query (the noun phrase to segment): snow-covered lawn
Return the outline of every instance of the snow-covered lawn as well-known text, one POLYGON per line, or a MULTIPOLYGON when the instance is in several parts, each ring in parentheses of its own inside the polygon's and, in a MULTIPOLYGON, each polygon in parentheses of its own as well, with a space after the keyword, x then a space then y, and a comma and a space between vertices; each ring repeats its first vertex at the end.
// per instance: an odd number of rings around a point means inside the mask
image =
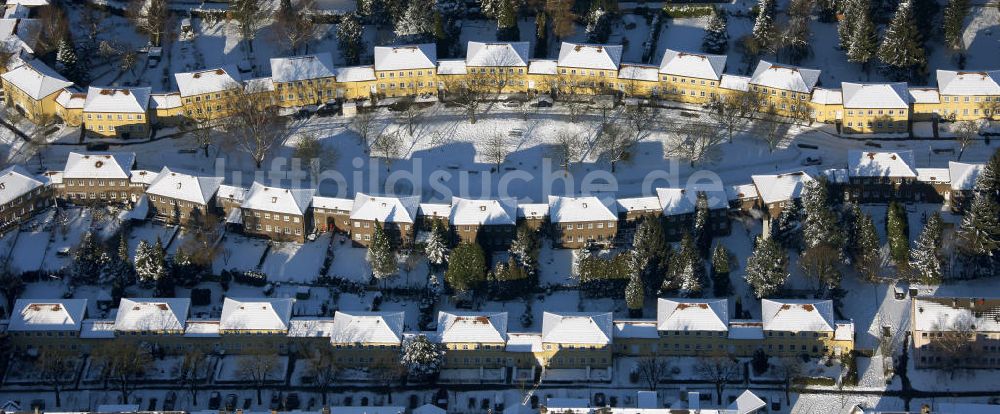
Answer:
POLYGON ((267 275, 269 281, 294 282, 308 283, 314 281, 318 275, 331 240, 330 234, 324 234, 315 240, 303 244, 291 242, 280 242, 274 243, 268 252, 261 270, 267 275))
POLYGON ((219 273, 223 270, 234 269, 245 271, 256 269, 262 256, 267 248, 268 242, 263 239, 246 237, 238 234, 226 234, 220 246, 220 251, 213 262, 213 272, 219 273))

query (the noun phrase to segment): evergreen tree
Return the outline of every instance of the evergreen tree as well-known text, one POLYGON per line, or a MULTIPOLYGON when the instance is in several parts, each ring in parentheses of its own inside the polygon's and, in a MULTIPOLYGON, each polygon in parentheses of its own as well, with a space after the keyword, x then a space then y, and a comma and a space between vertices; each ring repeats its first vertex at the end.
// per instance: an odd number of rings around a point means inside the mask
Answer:
POLYGON ((838 5, 838 2, 835 0, 817 0, 818 14, 818 21, 825 23, 831 23, 836 21, 836 17, 838 5))
POLYGON ((389 237, 386 233, 381 223, 376 221, 371 241, 368 247, 367 258, 371 268, 375 279, 383 281, 398 274, 398 264, 396 256, 396 252, 392 245, 389 237))
POLYGON ((861 214, 856 221, 854 230, 855 238, 855 247, 852 249, 855 253, 853 262, 856 270, 863 279, 874 282, 879 277, 880 261, 880 242, 876 230, 874 222, 870 215, 866 214, 861 214))
POLYGON ((1000 246, 1000 207, 982 192, 975 195, 971 204, 962 221, 957 233, 958 242, 963 254, 972 257, 989 257, 995 254, 1000 246))
POLYGON ((696 203, 696 211, 693 232, 698 253, 703 257, 707 258, 710 252, 712 239, 710 216, 710 212, 706 192, 698 192, 696 203))
POLYGON ((123 233, 119 238, 119 245, 115 255, 109 255, 109 262, 105 267, 104 274, 101 279, 112 282, 112 290, 118 289, 120 293, 126 287, 134 283, 135 277, 134 270, 128 252, 127 238, 123 233))
POLYGON ((949 0, 944 12, 943 25, 945 44, 954 51, 962 51, 964 48, 964 43, 962 37, 964 26, 964 21, 968 15, 970 9, 969 0, 949 0))
POLYGON ((693 239, 689 234, 685 233, 681 240, 679 252, 673 256, 671 263, 670 270, 672 283, 678 290, 678 294, 683 297, 695 296, 700 295, 704 282, 706 278, 703 258, 699 253, 693 239))
POLYGON ((395 23, 395 34, 406 41, 411 41, 416 42, 429 40, 435 31, 435 11, 430 1, 426 0, 410 0, 402 15, 395 23))
POLYGON ((509 300, 517 296, 528 293, 534 285, 535 278, 528 274, 525 268, 517 263, 513 257, 509 257, 506 263, 502 262, 498 263, 493 270, 486 276, 489 283, 489 291, 492 298, 499 300, 509 300))
POLYGON ((641 317, 641 315, 644 303, 644 291, 643 280, 639 273, 635 272, 630 275, 628 283, 625 290, 625 297, 626 303, 632 317, 641 317))
POLYGON ((446 243, 446 237, 442 228, 439 222, 435 220, 425 248, 425 254, 428 259, 429 263, 435 266, 440 266, 447 260, 448 250, 446 243))
POLYGON ((538 256, 541 245, 537 231, 524 225, 519 225, 516 230, 516 235, 510 246, 509 251, 511 256, 529 275, 533 277, 537 274, 538 266, 538 256))
POLYGON ((922 283, 936 284, 941 282, 942 276, 942 264, 945 259, 941 252, 943 224, 939 213, 935 212, 927 221, 918 239, 914 248, 911 252, 911 260, 910 264, 916 275, 922 283))
POLYGON ((911 0, 905 0, 900 3, 892 20, 883 35, 883 40, 879 47, 877 54, 878 58, 886 67, 888 71, 898 79, 908 79, 923 71, 926 65, 926 58, 919 29, 914 18, 911 0))
POLYGON ((855 23, 861 13, 861 8, 865 0, 845 0, 843 3, 843 19, 838 22, 838 45, 840 49, 845 51, 849 49, 850 45, 853 40, 853 34, 856 26, 855 23))
POLYGON ((758 0, 758 11, 751 34, 758 50, 767 50, 773 47, 774 39, 776 35, 775 18, 775 0, 758 0))
POLYGON ((802 201, 804 214, 803 227, 803 244, 806 249, 811 248, 821 244, 825 244, 837 250, 843 249, 844 236, 839 225, 839 220, 836 214, 832 209, 825 180, 821 179, 807 182, 803 189, 802 201))
POLYGON ((159 280, 167 278, 168 272, 165 254, 162 243, 158 237, 155 244, 151 245, 143 240, 139 242, 136 253, 135 266, 136 274, 140 282, 147 286, 154 286, 159 280))
POLYGON ((907 269, 909 262, 909 239, 907 215, 904 206, 896 202, 891 202, 887 210, 886 229, 887 239, 891 258, 898 268, 907 269))
POLYGON ((401 348, 400 363, 406 370, 407 374, 411 379, 420 381, 433 379, 439 373, 442 368, 444 363, 445 351, 441 345, 431 340, 424 334, 417 334, 404 339, 401 348))
POLYGON ((725 54, 728 48, 729 35, 727 27, 728 21, 726 12, 717 8, 713 8, 712 14, 708 23, 702 45, 702 51, 713 54, 725 54))
POLYGON ((875 55, 878 49, 876 30, 871 14, 868 2, 863 0, 854 0, 861 2, 861 4, 855 18, 848 23, 853 27, 849 44, 845 51, 850 62, 861 64, 863 69, 867 72, 869 64, 875 55))
POLYGON ((713 293, 715 297, 727 297, 731 292, 731 284, 729 279, 729 275, 731 271, 731 254, 722 243, 718 243, 713 252, 711 263, 711 271, 713 287, 713 293))
POLYGON ((497 26, 498 30, 497 37, 499 41, 516 41, 520 40, 520 35, 517 23, 517 11, 516 4, 511 0, 503 0, 497 17, 497 26))
POLYGON ((666 240, 663 230, 662 224, 658 218, 648 216, 642 218, 637 226, 632 245, 631 266, 643 279, 643 284, 650 293, 663 284, 665 275, 671 254, 670 245, 666 240))
POLYGON ((611 33, 611 28, 610 15, 606 9, 599 7, 592 7, 586 17, 587 24, 585 30, 588 35, 588 41, 592 43, 606 43, 611 33))
POLYGON ((352 13, 343 17, 337 27, 337 36, 339 49, 345 60, 347 65, 354 65, 359 64, 363 38, 363 28, 357 15, 352 13))
POLYGON ((772 239, 766 239, 762 237, 758 237, 755 249, 747 261, 745 272, 746 281, 752 288, 756 297, 761 298, 769 297, 779 291, 789 276, 787 269, 788 256, 772 239))
POLYGON ((97 241, 95 237, 89 230, 82 235, 80 243, 74 253, 71 271, 74 282, 81 284, 91 284, 98 281, 110 259, 104 250, 103 246, 97 241))
POLYGON ((485 16, 489 18, 494 18, 498 17, 501 13, 502 8, 504 7, 504 3, 511 3, 513 0, 480 0, 480 12, 485 16))
POLYGON ((801 199, 794 199, 783 207, 776 220, 772 220, 770 230, 770 235, 772 239, 782 247, 788 249, 800 250, 802 245, 802 229, 801 220, 803 215, 801 199))
POLYGON ((974 187, 974 193, 979 194, 983 194, 989 198, 995 203, 1000 203, 1000 149, 997 149, 989 161, 985 163, 976 180, 974 187))
POLYGON ((457 292, 467 292, 478 288, 486 279, 486 265, 484 253, 482 249, 477 243, 463 242, 458 245, 452 252, 448 264, 448 268, 445 274, 445 280, 452 289, 457 292))

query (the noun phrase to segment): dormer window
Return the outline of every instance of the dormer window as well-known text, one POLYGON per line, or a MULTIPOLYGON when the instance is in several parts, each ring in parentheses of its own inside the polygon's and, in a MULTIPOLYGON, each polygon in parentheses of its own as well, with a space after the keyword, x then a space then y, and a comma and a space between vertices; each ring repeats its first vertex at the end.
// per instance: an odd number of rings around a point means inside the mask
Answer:
POLYGON ((277 201, 277 197, 272 197, 271 200, 272 203, 276 203, 277 201))

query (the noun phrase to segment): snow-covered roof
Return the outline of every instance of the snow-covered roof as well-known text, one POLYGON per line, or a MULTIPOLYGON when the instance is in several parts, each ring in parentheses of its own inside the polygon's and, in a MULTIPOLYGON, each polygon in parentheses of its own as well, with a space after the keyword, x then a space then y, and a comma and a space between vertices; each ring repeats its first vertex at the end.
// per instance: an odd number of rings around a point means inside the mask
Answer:
POLYGON ((270 58, 271 74, 272 82, 281 83, 335 77, 335 70, 331 55, 327 52, 322 52, 316 54, 290 57, 274 58, 270 58))
POLYGON ((437 327, 438 338, 441 343, 504 343, 507 338, 507 322, 508 318, 506 312, 449 312, 441 311, 438 316, 437 327))
POLYGON ((449 223, 453 225, 516 225, 517 211, 517 204, 514 198, 505 198, 490 200, 478 200, 453 197, 449 219, 449 223))
POLYGON ((741 76, 725 74, 721 76, 720 83, 720 87, 724 89, 742 91, 747 91, 749 88, 750 78, 745 76, 741 76))
POLYGON ((49 0, 7 0, 6 3, 8 5, 22 5, 28 7, 33 7, 46 6, 50 4, 49 0))
POLYGON ((334 317, 331 340, 332 343, 350 344, 354 343, 369 344, 399 344, 402 340, 404 325, 404 312, 344 312, 336 311, 334 317))
POLYGON ((843 98, 843 104, 845 108, 879 109, 884 108, 897 108, 908 109, 911 101, 906 82, 882 83, 864 83, 842 82, 843 98))
POLYGON ((223 177, 198 176, 174 171, 165 166, 158 174, 155 180, 151 183, 146 191, 147 194, 162 196, 203 205, 207 205, 218 190, 224 179, 223 177))
POLYGON ((951 182, 949 168, 916 168, 917 177, 917 181, 924 182, 951 182))
POLYGON ((436 405, 428 403, 415 408, 411 412, 411 414, 446 414, 446 410, 441 408, 436 405))
POLYGON ((651 339, 655 339, 659 338, 656 323, 648 320, 630 320, 626 321, 614 321, 614 325, 613 338, 628 338, 651 339))
POLYGON ((159 93, 150 95, 149 105, 151 109, 173 109, 181 106, 181 101, 180 94, 172 92, 170 93, 159 93))
POLYGON ((953 330, 960 324, 974 325, 977 332, 1000 332, 1000 299, 992 298, 962 297, 918 297, 913 300, 914 329, 922 331, 948 331, 953 330))
POLYGON ((732 201, 733 200, 749 199, 758 198, 759 194, 756 186, 754 183, 734 185, 726 187, 727 198, 732 201))
POLYGON ((147 87, 123 88, 93 87, 89 87, 87 93, 85 102, 83 108, 84 112, 105 113, 146 113, 149 105, 150 95, 151 88, 147 87))
POLYGON ((546 343, 579 344, 591 344, 606 345, 612 343, 613 333, 613 321, 611 312, 603 313, 568 312, 562 313, 544 312, 542 326, 542 341, 546 343))
POLYGON ((415 45, 385 46, 376 46, 374 49, 374 69, 379 71, 392 70, 425 69, 432 69, 437 66, 436 45, 432 44, 419 44, 415 45))
POLYGON ((8 327, 8 331, 79 331, 86 315, 87 299, 18 299, 15 303, 8 327))
POLYGON ((726 64, 727 56, 700 53, 696 53, 666 49, 659 68, 659 72, 664 74, 705 79, 720 80, 726 64))
POLYGON ((221 316, 219 322, 219 329, 224 330, 288 330, 294 299, 290 298, 246 298, 238 299, 226 297, 224 301, 221 316))
POLYGON ((315 193, 315 189, 287 189, 283 188, 266 186, 255 181, 241 205, 242 208, 296 215, 304 215, 308 209, 315 193))
POLYGON ((695 187, 689 189, 677 188, 656 188, 657 197, 662 208, 662 215, 669 216, 687 214, 695 212, 697 207, 697 198, 699 192, 705 192, 708 209, 722 209, 728 207, 728 197, 724 190, 720 189, 715 190, 703 189, 695 187))
POLYGON ((190 305, 190 299, 184 298, 122 298, 119 303, 114 330, 119 331, 184 331, 190 305))
POLYGON ((351 220, 378 221, 384 223, 414 223, 416 219, 419 202, 419 196, 398 197, 380 196, 370 195, 358 192, 355 196, 352 210, 350 216, 351 220))
POLYGON ((542 352, 543 348, 541 342, 541 333, 509 333, 505 347, 505 352, 522 352, 526 353, 533 352, 542 352))
POLYGON ((834 328, 834 318, 832 300, 786 299, 762 299, 762 315, 763 327, 764 331, 821 332, 832 332, 834 328))
POLYGON ((441 218, 447 218, 451 213, 452 206, 448 204, 432 203, 420 203, 418 206, 417 215, 422 217, 441 218))
POLYGON ((656 66, 627 63, 623 63, 618 73, 618 78, 623 79, 654 82, 657 82, 659 74, 656 66))
POLYGON ((220 335, 219 328, 220 330, 220 324, 219 320, 204 320, 196 319, 190 320, 187 321, 187 326, 184 335, 186 337, 219 337, 220 335))
POLYGON ((373 81, 376 79, 374 72, 374 67, 369 65, 370 66, 336 67, 336 82, 350 82, 373 81))
POLYGON ((760 321, 742 320, 731 320, 728 326, 728 338, 738 340, 758 340, 764 338, 763 327, 763 323, 760 321))
POLYGON ((839 89, 815 88, 813 91, 811 98, 811 103, 822 105, 840 105, 844 103, 844 97, 843 92, 839 89))
POLYGON ((38 188, 44 186, 44 183, 29 172, 23 167, 19 165, 14 165, 0 171, 0 205, 4 205, 38 188))
POLYGON ((751 178, 757 191, 760 195, 762 201, 767 204, 797 199, 801 197, 805 184, 814 180, 817 173, 814 168, 809 167, 801 170, 796 170, 778 174, 772 174, 752 175, 751 178))
POLYGON ((657 329, 663 331, 727 331, 729 321, 727 299, 672 299, 660 298, 657 302, 657 329))
POLYGON ((1000 95, 1000 70, 980 71, 965 71, 937 70, 936 75, 939 93, 943 95, 1000 95))
POLYGON ((761 60, 750 78, 751 84, 773 88, 793 91, 801 93, 810 93, 817 83, 821 72, 821 70, 801 68, 793 66, 777 64, 761 60))
POLYGON ((912 151, 908 150, 902 151, 882 151, 850 150, 848 154, 848 168, 850 176, 855 177, 916 177, 915 164, 912 151))
POLYGON ((606 70, 618 70, 620 64, 623 49, 621 45, 578 44, 578 43, 563 42, 561 45, 557 65, 561 67, 606 70))
POLYGON ((732 414, 747 414, 754 413, 768 405, 765 402, 749 390, 746 390, 738 396, 727 408, 735 413, 732 414))
POLYGON ((555 196, 549 196, 549 214, 551 222, 556 223, 581 222, 604 221, 616 221, 618 217, 602 200, 594 196, 567 197, 555 196))
POLYGON ((83 109, 86 101, 87 95, 86 93, 75 92, 68 89, 63 89, 56 97, 56 103, 66 109, 83 109))
POLYGON ((545 402, 545 407, 548 412, 565 413, 570 412, 574 414, 577 414, 581 412, 589 412, 589 401, 584 398, 570 398, 548 397, 545 402))
POLYGON ((243 81, 243 89, 249 93, 274 92, 275 88, 274 82, 271 77, 261 77, 257 78, 247 79, 243 81))
POLYGON ((438 62, 437 75, 463 75, 467 74, 467 69, 466 64, 464 60, 440 60, 438 62))
POLYGON ((519 203, 517 206, 517 216, 521 218, 539 220, 544 219, 548 214, 549 208, 549 204, 545 203, 519 203))
POLYGON ((245 188, 235 186, 227 185, 220 185, 217 191, 218 197, 236 201, 237 202, 242 203, 244 200, 249 190, 245 188))
POLYGON ((135 154, 130 152, 83 153, 69 152, 63 172, 64 178, 95 178, 118 179, 128 179, 135 161, 135 154))
POLYGON ((952 190, 963 191, 972 190, 984 166, 983 164, 973 164, 949 161, 948 169, 952 190))
POLYGON ((649 196, 649 197, 621 198, 617 200, 619 210, 627 212, 660 210, 662 208, 659 201, 658 197, 649 196))
POLYGON ((228 65, 217 68, 191 72, 185 72, 175 73, 174 76, 181 96, 184 97, 217 92, 233 88, 240 84, 241 76, 235 65, 228 65))
POLYGON ((34 60, 27 61, 15 68, 0 75, 4 80, 26 93, 31 98, 35 100, 40 100, 46 97, 73 85, 73 83, 65 79, 58 73, 40 61, 34 60))
POLYGON ((319 317, 302 317, 298 318, 291 318, 289 323, 288 336, 295 338, 327 338, 331 337, 334 322, 333 318, 329 317, 317 318, 319 317))
POLYGON ((557 74, 557 61, 553 60, 541 59, 534 59, 529 62, 528 73, 530 74, 553 75, 557 74))
POLYGON ((109 320, 105 320, 85 319, 82 324, 79 336, 82 339, 111 339, 115 338, 115 321, 109 320))
POLYGON ((909 88, 908 92, 910 96, 911 102, 918 104, 935 104, 940 103, 940 95, 937 89, 931 88, 909 88))
POLYGON ((469 41, 466 56, 466 62, 467 66, 502 67, 524 67, 528 65, 529 59, 529 42, 481 42, 469 41))
POLYGON ((351 211, 353 207, 354 199, 328 197, 314 196, 312 200, 313 208, 317 208, 330 210, 347 211, 351 211))

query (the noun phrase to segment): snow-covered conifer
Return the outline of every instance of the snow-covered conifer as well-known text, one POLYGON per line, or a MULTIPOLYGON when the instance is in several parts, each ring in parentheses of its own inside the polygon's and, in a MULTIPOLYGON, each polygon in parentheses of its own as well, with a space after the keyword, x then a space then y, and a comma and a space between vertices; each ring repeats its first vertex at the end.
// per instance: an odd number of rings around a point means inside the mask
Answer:
POLYGON ((379 280, 384 280, 398 274, 399 268, 395 250, 381 223, 376 221, 371 241, 368 247, 367 258, 372 270, 373 276, 379 280))
POLYGON ((778 292, 784 284, 788 277, 787 264, 788 260, 787 255, 772 239, 766 239, 762 237, 758 237, 756 248, 747 260, 745 272, 746 281, 752 288, 756 297, 761 298, 768 297, 778 292))
POLYGON ((917 277, 924 283, 940 283, 942 276, 942 263, 944 259, 941 253, 943 224, 940 215, 936 212, 929 217, 918 239, 914 248, 911 252, 911 260, 910 264, 917 277))
POLYGON ((707 53, 718 54, 725 54, 728 48, 728 44, 729 38, 727 26, 728 22, 726 12, 717 8, 713 8, 713 12, 705 29, 705 34, 702 45, 702 50, 707 53))
POLYGON ((425 380, 430 379, 439 373, 443 366, 444 361, 445 351, 441 345, 432 341, 425 334, 419 334, 406 338, 402 343, 400 359, 400 363, 406 370, 410 378, 418 380, 425 380))

